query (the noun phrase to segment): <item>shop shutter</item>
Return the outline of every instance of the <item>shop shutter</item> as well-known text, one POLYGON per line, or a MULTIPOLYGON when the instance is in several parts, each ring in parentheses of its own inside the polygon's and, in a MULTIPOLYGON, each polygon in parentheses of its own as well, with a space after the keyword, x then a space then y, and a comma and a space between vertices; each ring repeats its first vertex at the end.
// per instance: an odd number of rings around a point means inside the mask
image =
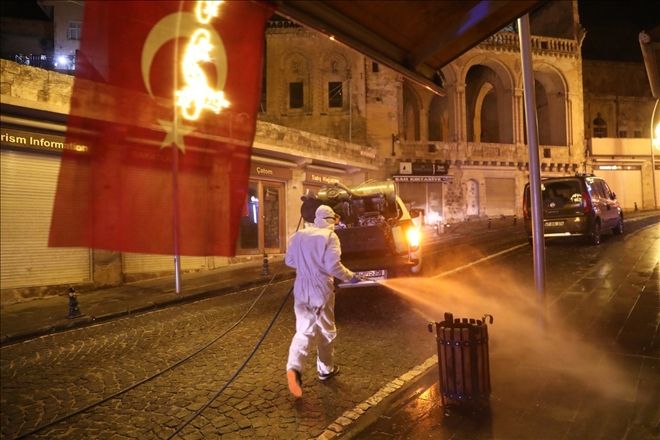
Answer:
POLYGON ((486 192, 486 215, 490 216, 505 215, 513 215, 515 212, 515 180, 511 178, 489 178, 485 178, 486 192))
MULTIPOLYGON (((172 255, 158 255, 131 253, 123 253, 123 273, 128 274, 170 272, 174 272, 174 259, 172 255)), ((181 271, 207 269, 207 257, 199 257, 183 256, 181 259, 181 271)))
POLYGON ((53 203, 59 168, 59 156, 10 151, 2 151, 0 158, 1 167, 0 171, 1 191, 0 196, 1 270, 0 283, 2 289, 12 288, 82 283, 91 281, 91 257, 90 250, 86 248, 49 248, 47 244, 53 203))
POLYGON ((634 210, 636 204, 639 209, 643 208, 642 189, 642 181, 641 170, 596 170, 596 175, 603 178, 607 183, 611 190, 615 193, 622 208, 628 210, 634 210))

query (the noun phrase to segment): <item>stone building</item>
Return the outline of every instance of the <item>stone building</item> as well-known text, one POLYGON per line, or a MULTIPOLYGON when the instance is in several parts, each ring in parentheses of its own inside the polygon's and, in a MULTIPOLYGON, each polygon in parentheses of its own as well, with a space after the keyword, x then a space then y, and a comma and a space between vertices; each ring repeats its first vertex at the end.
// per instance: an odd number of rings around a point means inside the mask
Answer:
MULTIPOLYGON (((437 96, 407 81, 402 84, 402 112, 397 137, 399 144, 395 156, 388 158, 388 168, 400 185, 404 198, 427 211, 427 218, 454 221, 476 216, 521 215, 522 190, 528 178, 528 153, 524 119, 522 74, 517 32, 511 26, 487 39, 443 68, 440 74, 447 96, 437 96), (436 178, 419 179, 398 172, 415 168, 416 163, 446 163, 449 167, 449 175, 436 178)), ((582 60, 580 52, 582 33, 580 29, 576 2, 553 2, 531 16, 533 69, 534 73, 542 176, 555 176, 572 174, 585 167, 582 94, 582 60)))
MULTIPOLYGON (((585 135, 587 142, 586 147, 589 167, 596 174, 604 177, 612 188, 624 208, 628 210, 653 208, 660 199, 660 165, 656 161, 654 173, 652 168, 651 121, 653 110, 656 100, 652 96, 645 68, 643 63, 598 61, 584 60, 583 65, 585 135), (654 198, 654 178, 656 198, 654 198)), ((656 148, 656 155, 660 152, 656 148)))

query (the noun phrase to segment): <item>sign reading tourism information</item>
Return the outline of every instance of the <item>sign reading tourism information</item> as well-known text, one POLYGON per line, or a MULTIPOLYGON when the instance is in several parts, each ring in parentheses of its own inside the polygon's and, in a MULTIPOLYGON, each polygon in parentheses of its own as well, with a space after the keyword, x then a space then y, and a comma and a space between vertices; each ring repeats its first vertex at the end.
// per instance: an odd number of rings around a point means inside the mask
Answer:
POLYGON ((62 162, 54 206, 49 245, 54 246, 82 246, 128 252, 191 255, 234 255, 242 205, 245 201, 260 90, 265 21, 272 15, 272 7, 265 2, 247 1, 94 1, 85 3, 84 24, 67 127, 66 144, 87 146, 86 152, 63 149, 62 162))

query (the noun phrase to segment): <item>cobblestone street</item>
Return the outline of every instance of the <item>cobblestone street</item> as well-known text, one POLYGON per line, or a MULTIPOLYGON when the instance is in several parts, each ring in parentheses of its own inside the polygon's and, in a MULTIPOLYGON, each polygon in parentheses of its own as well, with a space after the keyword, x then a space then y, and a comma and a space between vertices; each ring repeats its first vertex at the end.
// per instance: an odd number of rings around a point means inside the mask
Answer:
MULTIPOLYGON (((305 399, 298 404, 289 396, 284 377, 286 356, 294 325, 290 302, 252 361, 242 373, 203 414, 182 432, 183 438, 193 438, 218 432, 225 438, 311 438, 319 435, 340 416, 374 394, 384 385, 433 355, 433 345, 426 332, 425 322, 393 295, 382 289, 351 289, 338 293, 337 304, 339 334, 336 355, 343 372, 325 385, 316 380, 314 360, 311 356, 304 374, 305 399)), ((226 296, 59 334, 2 348, 2 438, 11 438, 87 405, 167 367, 210 341, 231 326, 247 309, 260 290, 254 289, 248 293, 226 296)), ((282 282, 272 288, 241 324, 204 352, 173 370, 92 410, 89 414, 74 417, 37 435, 42 438, 164 438, 222 387, 250 352, 289 289, 291 282, 282 282)))

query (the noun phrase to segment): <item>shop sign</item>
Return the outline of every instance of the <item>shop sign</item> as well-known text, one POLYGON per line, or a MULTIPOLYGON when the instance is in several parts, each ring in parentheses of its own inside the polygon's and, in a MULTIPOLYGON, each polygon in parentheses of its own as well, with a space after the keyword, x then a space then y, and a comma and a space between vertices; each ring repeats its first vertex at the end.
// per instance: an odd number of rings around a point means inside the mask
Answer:
POLYGON ((251 163, 251 171, 250 175, 253 177, 269 178, 286 179, 292 179, 292 170, 287 168, 279 167, 257 163, 251 163))
POLYGON ((53 151, 61 151, 66 148, 81 152, 88 151, 85 145, 66 143, 64 136, 31 132, 10 128, 2 127, 0 137, 2 146, 53 151))
POLYGON ((414 183, 422 183, 445 182, 453 180, 453 176, 444 175, 426 176, 402 175, 394 175, 392 177, 395 182, 414 183))
POLYGON ((310 183, 314 183, 324 185, 330 185, 335 183, 339 183, 341 182, 340 178, 334 176, 318 174, 314 173, 307 172, 307 181, 310 183))
POLYGON ((399 175, 429 176, 446 175, 448 172, 449 165, 445 162, 436 161, 434 162, 423 162, 420 161, 416 162, 399 162, 399 175))

